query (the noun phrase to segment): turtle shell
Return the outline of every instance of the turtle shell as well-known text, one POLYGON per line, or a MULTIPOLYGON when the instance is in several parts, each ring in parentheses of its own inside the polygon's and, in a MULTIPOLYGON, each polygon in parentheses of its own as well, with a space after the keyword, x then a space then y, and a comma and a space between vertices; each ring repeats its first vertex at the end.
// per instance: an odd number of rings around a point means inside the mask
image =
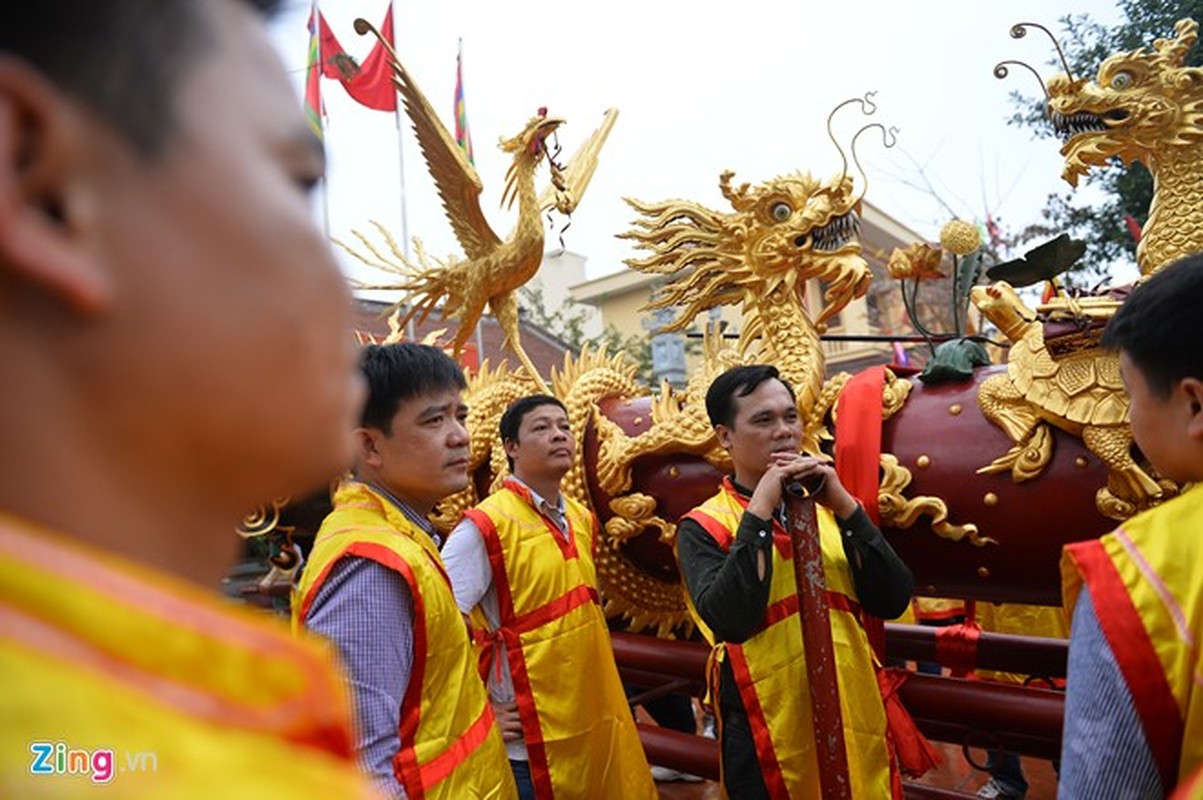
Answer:
POLYGON ((1080 351, 1054 360, 1045 345, 1042 326, 1039 322, 1030 324, 1021 339, 1013 344, 1008 359, 1008 377, 1027 401, 1051 415, 1082 425, 1109 425, 1126 424, 1128 420, 1128 403, 1120 375, 1118 356, 1095 349, 1080 351))

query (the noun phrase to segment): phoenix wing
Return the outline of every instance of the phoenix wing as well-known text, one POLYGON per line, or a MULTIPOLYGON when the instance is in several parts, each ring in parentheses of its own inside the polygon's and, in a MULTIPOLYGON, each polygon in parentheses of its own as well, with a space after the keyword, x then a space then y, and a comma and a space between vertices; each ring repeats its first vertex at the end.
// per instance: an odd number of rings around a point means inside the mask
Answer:
POLYGON ((406 110, 442 202, 447 217, 468 259, 475 259, 493 252, 500 244, 499 238, 489 225, 480 208, 480 196, 483 186, 476 171, 452 136, 440 121, 427 100, 400 62, 394 58, 391 65, 394 73, 393 80, 404 100, 406 110))
POLYGON ((602 123, 572 156, 562 174, 564 185, 561 189, 554 185, 548 186, 539 197, 539 209, 543 211, 555 206, 565 213, 571 213, 579 203, 596 169, 600 152, 618 116, 618 110, 611 108, 606 112, 602 123))

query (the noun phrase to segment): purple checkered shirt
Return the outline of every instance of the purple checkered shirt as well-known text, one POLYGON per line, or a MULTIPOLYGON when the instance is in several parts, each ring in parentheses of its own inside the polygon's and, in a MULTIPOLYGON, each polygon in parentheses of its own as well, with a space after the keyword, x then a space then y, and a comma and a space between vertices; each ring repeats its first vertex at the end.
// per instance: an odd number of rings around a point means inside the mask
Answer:
MULTIPOLYGON (((408 584, 394 571, 374 561, 353 556, 340 559, 331 570, 311 606, 305 626, 329 639, 340 651, 354 695, 357 721, 357 750, 361 767, 370 774, 379 790, 388 797, 405 799, 406 794, 394 774, 393 759, 400 749, 399 728, 401 706, 413 667, 413 602, 408 584)), ((374 491, 388 499, 411 522, 440 543, 439 536, 428 519, 384 489, 368 484, 374 491)))

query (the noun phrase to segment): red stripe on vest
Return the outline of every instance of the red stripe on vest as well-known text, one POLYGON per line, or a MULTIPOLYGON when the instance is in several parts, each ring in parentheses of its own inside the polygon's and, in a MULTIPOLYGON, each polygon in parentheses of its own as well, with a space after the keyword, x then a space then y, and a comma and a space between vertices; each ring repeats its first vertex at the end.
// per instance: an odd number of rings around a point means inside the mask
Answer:
POLYGON ((554 793, 542 732, 538 724, 538 714, 534 701, 533 693, 521 648, 510 646, 507 651, 513 685, 515 690, 515 699, 519 709, 519 714, 523 729, 523 738, 527 751, 532 782, 536 790, 536 796, 542 798, 552 798, 554 793))
POLYGON ((695 509, 683 515, 683 519, 691 519, 696 522, 711 536, 724 552, 728 551, 734 538, 732 534, 722 524, 700 509, 695 509))
POLYGON ((1168 681, 1165 670, 1157 656, 1149 635, 1113 561, 1100 540, 1072 544, 1065 548, 1088 585, 1100 627, 1110 646, 1130 691, 1164 787, 1174 787, 1178 778, 1179 761, 1184 733, 1184 722, 1168 681))
MULTIPOLYGON (((754 635, 773 625, 799 613, 799 600, 795 593, 768 605, 763 620, 755 630, 754 635)), ((827 600, 829 609, 850 613, 859 621, 861 617, 861 608, 858 602, 839 592, 827 590, 827 600)))
MULTIPOLYGON (((350 546, 335 563, 349 556, 366 558, 396 571, 407 583, 413 604, 413 661, 409 682, 401 704, 398 729, 400 748, 393 758, 394 776, 412 800, 421 800, 425 795, 414 745, 414 740, 420 721, 421 692, 424 681, 427 640, 425 609, 412 568, 401 556, 383 545, 365 542, 359 542, 350 546)), ((312 595, 316 596, 321 583, 315 583, 312 595)))
MULTIPOLYGON (((724 552, 728 552, 734 540, 733 533, 699 507, 682 516, 696 521, 716 542, 724 552)), ((779 555, 786 560, 793 558, 792 544, 788 533, 780 523, 774 518, 772 522, 773 543, 779 555)), ((745 512, 749 501, 741 496, 727 477, 723 480, 722 489, 730 494, 745 512)))
MULTIPOLYGON (((763 708, 755 691, 741 692, 752 734, 765 783, 771 797, 778 798, 788 798, 789 794, 768 728, 763 708)), ((737 686, 751 686, 752 682, 746 658, 739 646, 728 646, 727 652, 737 686)))
POLYGON ((503 489, 508 490, 523 499, 526 504, 535 510, 559 548, 563 557, 567 560, 579 558, 579 553, 577 548, 575 532, 572 525, 571 519, 566 519, 568 529, 566 534, 558 529, 535 505, 529 489, 511 477, 506 479, 503 484, 503 489))
POLYGON ((499 630, 507 645, 507 654, 526 745, 532 780, 540 797, 552 797, 553 789, 545 746, 523 653, 519 640, 521 634, 532 631, 590 602, 599 603, 598 595, 591 587, 580 585, 541 607, 521 616, 499 630))
POLYGON ((502 628, 507 634, 507 640, 511 634, 516 642, 517 636, 534 630, 557 619, 566 615, 577 608, 590 602, 600 605, 599 596, 593 588, 585 584, 581 584, 540 607, 513 619, 502 628))
POLYGON ((487 739, 495 720, 491 706, 486 703, 476 721, 443 753, 421 768, 421 779, 424 787, 433 787, 445 779, 479 747, 487 739))
POLYGON ((501 550, 500 540, 492 520, 486 513, 475 508, 464 511, 464 516, 475 524, 483 540, 492 573, 499 606, 499 615, 503 620, 514 616, 512 595, 507 580, 497 580, 497 576, 505 576, 504 556, 501 550))

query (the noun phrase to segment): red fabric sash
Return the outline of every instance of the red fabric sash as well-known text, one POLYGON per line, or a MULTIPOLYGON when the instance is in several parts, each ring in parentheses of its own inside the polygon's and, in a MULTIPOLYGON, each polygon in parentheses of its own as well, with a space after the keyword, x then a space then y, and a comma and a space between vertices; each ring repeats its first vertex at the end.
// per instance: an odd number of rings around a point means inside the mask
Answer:
POLYGON ((875 525, 880 525, 878 498, 882 429, 882 396, 884 385, 884 367, 873 367, 856 375, 845 384, 838 401, 837 416, 839 421, 835 447, 835 467, 843 485, 860 502, 875 525))
POLYGON ((1133 703, 1141 720, 1150 750, 1157 764, 1163 787, 1173 787, 1178 780, 1179 760, 1185 731, 1182 715, 1152 641, 1114 562, 1101 541, 1091 540, 1066 546, 1065 552, 1070 556, 1089 589, 1100 628, 1109 644, 1131 693, 1133 703))
MULTIPOLYGON (((835 468, 842 484, 861 503, 872 522, 880 527, 879 492, 879 472, 882 436, 882 403, 886 367, 880 366, 866 369, 849 380, 842 391, 837 406, 838 424, 835 449, 835 468)), ((877 673, 887 717, 887 735, 901 770, 910 776, 917 777, 939 763, 939 756, 918 729, 898 697, 897 690, 906 677, 898 671, 878 668, 877 673)), ((884 621, 864 613, 861 620, 870 644, 880 660, 885 657, 884 621)), ((893 771, 894 797, 901 797, 901 786, 897 771, 893 771)))
MULTIPOLYGON (((878 500, 882 429, 882 398, 884 383, 885 367, 879 366, 862 371, 846 383, 838 401, 838 434, 835 447, 835 467, 841 482, 850 494, 860 501, 873 524, 880 526, 880 513, 878 500)), ((879 661, 884 658, 885 648, 884 622, 878 618, 867 615, 861 620, 870 644, 879 661)))

